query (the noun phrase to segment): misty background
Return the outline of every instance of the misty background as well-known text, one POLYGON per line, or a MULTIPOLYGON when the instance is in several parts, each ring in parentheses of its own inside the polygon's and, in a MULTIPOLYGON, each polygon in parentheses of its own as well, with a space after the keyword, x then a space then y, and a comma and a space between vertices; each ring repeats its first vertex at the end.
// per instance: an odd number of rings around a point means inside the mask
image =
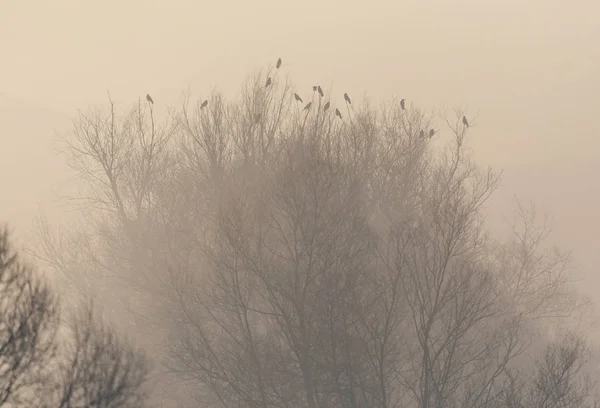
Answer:
MULTIPOLYGON (((392 98, 405 98, 409 104, 451 116, 454 108, 464 109, 471 122, 469 145, 478 164, 503 172, 501 186, 486 205, 490 229, 502 237, 514 212, 515 197, 534 204, 547 216, 552 232, 549 241, 572 253, 577 288, 597 304, 600 300, 599 282, 600 242, 598 235, 600 199, 600 124, 597 119, 597 97, 600 90, 599 4, 591 1, 428 1, 317 1, 289 2, 260 0, 230 2, 113 0, 96 3, 73 0, 0 0, 0 222, 7 221, 18 245, 29 245, 36 240, 35 219, 43 214, 55 228, 77 216, 62 198, 77 195, 78 176, 68 168, 61 139, 69 134, 79 110, 108 105, 110 95, 120 113, 151 94, 157 123, 181 106, 183 93, 189 91, 193 99, 204 100, 216 89, 235 99, 244 80, 258 71, 271 67, 282 57, 281 77, 288 77, 303 96, 318 82, 339 105, 345 92, 352 96, 354 106, 360 106, 366 96, 374 106, 392 98)), ((452 135, 440 123, 441 137, 452 135)), ((600 337, 590 328, 590 334, 600 346, 600 337)))

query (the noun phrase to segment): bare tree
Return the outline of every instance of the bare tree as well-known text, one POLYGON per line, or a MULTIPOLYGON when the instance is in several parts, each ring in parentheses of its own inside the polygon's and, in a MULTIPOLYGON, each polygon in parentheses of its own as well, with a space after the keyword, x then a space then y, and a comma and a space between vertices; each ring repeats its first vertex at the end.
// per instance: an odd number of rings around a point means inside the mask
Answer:
MULTIPOLYGON (((555 302, 555 296, 565 283, 563 258, 530 260, 541 255, 535 252, 539 237, 527 230, 525 238, 515 237, 526 247, 523 264, 495 265, 497 246, 487 239, 481 219, 481 207, 498 184, 499 176, 478 170, 464 153, 464 130, 457 130, 455 142, 437 164, 412 132, 428 119, 416 112, 397 134, 387 135, 379 129, 393 128, 377 122, 375 112, 360 113, 355 126, 321 128, 306 135, 301 127, 287 138, 258 179, 246 166, 242 173, 230 172, 229 196, 220 203, 216 229, 208 247, 207 284, 199 293, 188 290, 181 293, 188 333, 172 352, 183 373, 198 377, 224 405, 242 402, 250 406, 303 405, 399 406, 414 403, 421 407, 486 406, 494 399, 493 390, 505 377, 509 363, 527 347, 526 320, 540 318, 552 308, 569 313, 574 305, 555 302), (542 270, 544 284, 537 280, 542 270)), ((391 112, 396 121, 401 113, 391 112)))
POLYGON ((585 366, 589 363, 591 354, 586 342, 579 336, 570 333, 550 343, 545 348, 537 357, 532 370, 511 370, 509 380, 495 402, 494 407, 516 408, 527 407, 554 408, 590 408, 599 406, 598 399, 594 391, 596 380, 591 377, 585 366))
POLYGON ((589 351, 583 339, 571 335, 565 337, 562 341, 549 345, 537 363, 534 377, 532 382, 530 396, 534 401, 535 405, 544 408, 564 407, 571 408, 591 406, 590 395, 593 385, 592 381, 584 372, 584 366, 589 360, 589 351))
POLYGON ((63 360, 59 363, 60 381, 58 392, 58 400, 55 405, 57 408, 84 407, 114 408, 121 407, 143 407, 147 395, 143 387, 148 375, 149 367, 145 357, 118 337, 116 332, 95 316, 92 303, 78 313, 71 322, 68 334, 63 347, 63 360))
MULTIPOLYGON (((169 369, 181 379, 189 380, 204 402, 221 406, 268 407, 450 407, 492 407, 519 384, 513 373, 530 344, 530 332, 550 319, 567 318, 580 305, 568 286, 568 256, 542 248, 547 232, 536 224, 536 216, 520 207, 512 238, 500 243, 490 238, 484 222, 484 204, 497 187, 501 175, 475 165, 469 152, 463 111, 454 118, 438 118, 394 102, 376 110, 367 105, 353 110, 352 120, 340 121, 321 107, 321 98, 312 96, 319 109, 295 109, 292 87, 277 80, 265 88, 265 75, 255 75, 245 85, 238 100, 228 103, 215 91, 208 106, 186 98, 177 119, 156 130, 152 111, 146 116, 139 103, 129 116, 116 120, 113 102, 109 113, 92 117, 80 114, 71 148, 82 174, 93 179, 87 257, 100 271, 132 284, 122 298, 141 300, 131 320, 145 325, 155 341, 153 352, 168 344, 169 369), (444 119, 453 137, 443 151, 436 150, 419 132, 444 119)), ((42 255, 64 270, 69 261, 55 262, 60 256, 49 243, 42 255)))
POLYGON ((7 228, 3 227, 0 231, 0 406, 40 406, 42 392, 48 384, 49 373, 47 369, 55 354, 55 337, 58 325, 57 316, 57 304, 47 285, 36 277, 30 267, 22 263, 11 247, 7 228))
POLYGON ((145 395, 142 388, 148 373, 145 357, 118 338, 116 332, 95 319, 91 308, 73 320, 67 333, 60 331, 58 302, 44 281, 36 277, 32 268, 22 263, 11 249, 7 230, 3 228, 0 234, 0 406, 21 407, 35 406, 52 408, 91 407, 130 407, 141 406, 145 395))

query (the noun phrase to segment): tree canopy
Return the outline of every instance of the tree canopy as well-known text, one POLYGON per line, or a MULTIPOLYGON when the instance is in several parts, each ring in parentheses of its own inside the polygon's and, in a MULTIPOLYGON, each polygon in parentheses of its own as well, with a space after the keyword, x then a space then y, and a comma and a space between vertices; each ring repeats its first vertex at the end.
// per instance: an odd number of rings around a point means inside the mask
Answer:
POLYGON ((139 102, 122 115, 111 100, 109 106, 79 113, 67 141, 70 162, 85 183, 81 199, 86 228, 70 241, 56 239, 47 224, 40 224, 44 245, 40 254, 72 284, 114 278, 120 283, 99 291, 101 295, 131 312, 128 322, 167 369, 165 374, 185 383, 184 391, 200 403, 229 407, 440 407, 583 407, 590 402, 590 387, 581 371, 585 346, 573 335, 562 342, 540 335, 549 322, 565 322, 583 303, 569 286, 569 256, 544 246, 547 230, 529 209, 519 205, 511 237, 501 240, 491 236, 485 222, 485 203, 499 185, 500 174, 475 163, 468 148, 468 133, 475 130, 477 122, 459 110, 454 117, 429 115, 402 98, 378 106, 329 93, 319 85, 304 91, 294 88, 277 69, 250 77, 233 102, 216 92, 193 103, 188 95, 179 110, 159 123, 154 114, 161 101, 139 102), (74 269, 84 260, 87 269, 74 269))

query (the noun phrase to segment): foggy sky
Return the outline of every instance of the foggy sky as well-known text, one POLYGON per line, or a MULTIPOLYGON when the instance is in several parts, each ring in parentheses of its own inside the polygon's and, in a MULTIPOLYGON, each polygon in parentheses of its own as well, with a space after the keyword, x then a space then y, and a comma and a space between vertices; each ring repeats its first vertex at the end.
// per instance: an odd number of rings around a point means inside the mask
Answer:
POLYGON ((150 92, 159 113, 177 104, 182 91, 190 85, 193 97, 205 97, 215 86, 232 96, 247 76, 282 57, 282 69, 291 78, 301 96, 310 94, 312 84, 320 83, 340 101, 347 91, 357 104, 366 94, 375 102, 400 96, 425 109, 468 108, 469 117, 477 116, 469 141, 479 163, 505 170, 503 186, 490 203, 497 212, 492 219, 510 215, 513 194, 536 203, 552 216, 553 240, 571 250, 585 280, 580 287, 600 301, 598 267, 600 263, 600 215, 600 129, 597 97, 600 90, 600 4, 594 1, 518 0, 467 0, 277 1, 107 0, 100 2, 76 0, 0 0, 0 221, 7 221, 24 237, 42 201, 47 206, 54 191, 64 185, 68 176, 63 159, 56 153, 56 134, 65 132, 78 109, 107 102, 107 89, 122 109, 150 92))

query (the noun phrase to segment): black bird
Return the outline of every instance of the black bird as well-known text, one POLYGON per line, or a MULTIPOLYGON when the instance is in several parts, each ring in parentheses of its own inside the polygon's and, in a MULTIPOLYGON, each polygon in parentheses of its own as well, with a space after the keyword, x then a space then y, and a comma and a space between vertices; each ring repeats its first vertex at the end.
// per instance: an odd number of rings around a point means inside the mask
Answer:
POLYGON ((317 90, 317 86, 313 86, 313 92, 316 92, 317 90))
POLYGON ((208 103, 208 100, 206 100, 201 104, 200 109, 202 109, 206 107, 208 103))
POLYGON ((330 102, 328 101, 324 106, 323 110, 326 111, 328 110, 330 106, 330 102))
POLYGON ((322 88, 319 86, 318 85, 317 89, 321 97, 325 96, 324 95, 322 88))
POLYGON ((295 100, 300 102, 303 103, 303 101, 301 97, 296 93, 294 93, 294 96, 295 100))
POLYGON ((344 99, 345 99, 347 103, 351 104, 351 100, 347 93, 344 94, 344 99))
POLYGON ((339 110, 336 108, 335 112, 336 116, 338 116, 341 120, 342 118, 342 116, 339 110))
POLYGON ((424 137, 424 130, 420 130, 420 132, 419 137, 422 138, 424 137))
POLYGON ((462 122, 466 127, 469 127, 469 124, 465 115, 464 117, 463 115, 462 122))
POLYGON ((270 86, 272 82, 271 77, 268 77, 267 82, 266 80, 265 88, 269 87, 270 86))
POLYGON ((405 110, 405 99, 402 99, 400 102, 401 109, 404 110, 405 110))
POLYGON ((276 66, 277 69, 279 69, 282 63, 282 62, 281 58, 278 58, 276 66))
POLYGON ((430 138, 434 136, 435 132, 435 131, 434 129, 430 129, 429 134, 429 136, 430 138))
POLYGON ((308 102, 310 103, 307 103, 304 109, 305 110, 309 110, 312 104, 312 102, 308 102))
POLYGON ((154 103, 152 98, 148 93, 146 97, 146 98, 148 102, 150 102, 152 104, 154 103))

